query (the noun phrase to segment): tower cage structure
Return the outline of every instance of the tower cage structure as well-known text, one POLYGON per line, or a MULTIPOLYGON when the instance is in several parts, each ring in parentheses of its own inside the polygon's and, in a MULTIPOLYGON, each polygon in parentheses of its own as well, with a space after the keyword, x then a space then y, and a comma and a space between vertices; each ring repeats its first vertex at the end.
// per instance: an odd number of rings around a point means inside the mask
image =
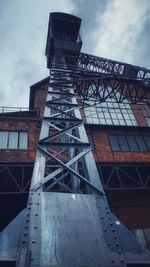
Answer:
POLYGON ((84 267, 108 267, 112 266, 117 267, 122 266, 127 267, 150 266, 150 253, 140 245, 133 235, 115 216, 111 211, 104 191, 84 125, 82 117, 82 111, 84 107, 96 105, 112 98, 121 103, 126 99, 133 104, 142 103, 149 104, 150 99, 149 90, 149 84, 150 72, 146 69, 115 61, 80 53, 82 42, 79 31, 82 19, 72 15, 54 12, 50 14, 46 48, 47 66, 50 71, 50 77, 44 113, 41 125, 41 130, 39 139, 27 206, 0 234, 0 266, 35 267, 84 267))

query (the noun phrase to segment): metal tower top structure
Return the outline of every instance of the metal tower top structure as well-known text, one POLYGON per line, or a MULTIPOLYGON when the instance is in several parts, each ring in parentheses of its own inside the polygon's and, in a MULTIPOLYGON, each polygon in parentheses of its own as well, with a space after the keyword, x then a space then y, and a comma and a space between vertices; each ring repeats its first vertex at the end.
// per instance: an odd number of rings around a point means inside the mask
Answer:
POLYGON ((63 13, 55 12, 50 14, 48 30, 47 39, 46 49, 45 53, 47 57, 47 67, 50 68, 52 59, 56 50, 61 50, 64 54, 68 54, 71 56, 75 56, 76 58, 79 54, 81 49, 82 43, 80 35, 80 31, 81 19, 75 16, 69 14, 63 13))

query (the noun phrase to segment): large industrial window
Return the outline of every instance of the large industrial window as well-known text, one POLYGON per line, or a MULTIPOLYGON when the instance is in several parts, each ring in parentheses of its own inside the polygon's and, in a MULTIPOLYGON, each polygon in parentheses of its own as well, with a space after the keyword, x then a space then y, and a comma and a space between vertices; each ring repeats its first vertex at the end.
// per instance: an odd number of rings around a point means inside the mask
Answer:
POLYGON ((91 106, 84 108, 85 118, 86 122, 90 124, 98 124, 111 125, 136 126, 138 125, 136 119, 130 106, 130 104, 126 103, 122 104, 120 103, 116 103, 104 102, 106 103, 102 103, 95 105, 97 106, 91 106))
POLYGON ((28 133, 26 132, 20 132, 12 131, 14 132, 4 131, 0 131, 0 149, 27 149, 28 147, 28 133))
POLYGON ((150 136, 135 136, 113 135, 109 135, 109 139, 111 146, 112 150, 115 151, 133 151, 137 152, 142 151, 150 151, 150 136))
MULTIPOLYGON (((107 98, 107 102, 98 103, 94 106, 94 100, 92 104, 92 96, 90 100, 85 101, 89 106, 85 107, 84 109, 85 119, 86 123, 92 124, 111 125, 133 126, 137 126, 138 124, 135 117, 130 105, 127 99, 124 100, 123 103, 119 103, 113 98, 107 98)), ((118 99, 120 95, 117 91, 116 95, 118 99)), ((110 93, 112 89, 108 87, 108 91, 110 89, 110 93)), ((102 96, 103 92, 103 91, 99 92, 102 96)))

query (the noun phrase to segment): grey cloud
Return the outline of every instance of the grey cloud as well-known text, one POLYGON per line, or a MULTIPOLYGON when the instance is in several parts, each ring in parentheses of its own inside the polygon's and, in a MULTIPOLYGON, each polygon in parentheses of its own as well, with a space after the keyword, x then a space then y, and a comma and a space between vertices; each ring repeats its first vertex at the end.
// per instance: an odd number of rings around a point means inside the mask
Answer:
POLYGON ((143 66, 150 69, 150 15, 149 17, 150 11, 150 7, 145 14, 142 20, 143 20, 143 22, 141 26, 141 30, 136 40, 134 52, 134 60, 135 64, 143 66))
POLYGON ((96 38, 93 34, 97 28, 98 27, 102 27, 104 26, 99 23, 99 17, 104 13, 106 8, 110 1, 111 0, 94 0, 96 1, 88 0, 74 0, 75 8, 75 12, 78 16, 82 18, 82 23, 81 32, 83 41, 83 45, 82 50, 87 53, 91 53, 92 54, 95 48, 97 41, 97 36, 96 38))
POLYGON ((0 47, 1 54, 0 55, 0 93, 2 92, 2 96, 0 95, 0 105, 13 106, 21 105, 28 106, 28 98, 30 85, 31 85, 48 76, 49 72, 46 67, 45 49, 46 41, 47 29, 49 14, 51 12, 57 11, 68 12, 72 12, 73 8, 72 0, 58 0, 60 1, 46 0, 41 1, 33 0, 14 0, 12 1, 6 0, 4 1, 0 1, 0 47))
POLYGON ((82 32, 83 46, 82 51, 88 53, 124 61, 134 64, 148 67, 150 58, 149 53, 149 41, 150 31, 149 8, 149 0, 125 0, 123 1, 117 0, 45 0, 41 1, 33 0, 6 0, 0 2, 0 105, 12 106, 28 106, 29 86, 48 76, 49 72, 46 68, 45 48, 49 13, 56 11, 71 13, 82 18, 82 32), (123 12, 124 5, 128 6, 127 1, 138 6, 134 14, 137 15, 137 22, 138 28, 134 25, 126 26, 127 21, 124 20, 124 32, 118 35, 114 28, 112 30, 108 22, 110 17, 105 16, 109 9, 109 14, 112 18, 111 24, 114 17, 119 13, 121 18, 121 12, 123 12), (120 9, 112 9, 117 1, 120 9))

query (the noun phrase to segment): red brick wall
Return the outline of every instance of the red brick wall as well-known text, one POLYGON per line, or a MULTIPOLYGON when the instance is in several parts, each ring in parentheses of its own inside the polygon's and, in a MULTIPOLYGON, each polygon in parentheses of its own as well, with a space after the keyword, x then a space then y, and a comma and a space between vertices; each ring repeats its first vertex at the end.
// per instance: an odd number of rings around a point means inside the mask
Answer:
POLYGON ((36 108, 40 110, 40 117, 43 117, 43 114, 45 106, 46 96, 47 96, 48 84, 46 84, 40 87, 37 87, 35 93, 34 107, 36 110, 36 108))
POLYGON ((107 197, 112 211, 117 217, 119 219, 130 229, 150 228, 150 215, 149 217, 150 211, 150 195, 149 190, 145 190, 139 189, 141 190, 136 189, 138 190, 127 190, 121 191, 123 190, 113 191, 106 191, 107 197))
MULTIPOLYGON (((87 131, 92 137, 94 145, 94 151, 93 149, 94 155, 94 159, 95 157, 96 162, 122 162, 129 163, 138 162, 143 163, 150 162, 150 152, 112 152, 111 147, 108 139, 108 135, 111 134, 120 134, 127 135, 125 134, 132 135, 140 135, 144 133, 138 132, 136 129, 131 131, 131 130, 126 131, 122 130, 100 129, 89 128, 87 131)), ((150 132, 145 130, 144 134, 150 135, 150 132)))
MULTIPOLYGON (((108 199, 109 204, 113 213, 117 216, 118 219, 130 229, 146 228, 150 228, 150 193, 148 188, 146 189, 139 188, 135 189, 119 189, 117 190, 106 190, 106 195, 108 199)), ((91 128, 87 128, 87 132, 92 136, 95 148, 93 152, 94 152, 94 156, 96 161, 100 163, 104 162, 117 164, 118 163, 150 163, 150 152, 113 152, 111 149, 108 138, 108 134, 121 134, 128 135, 126 134, 135 135, 150 135, 150 132, 148 128, 143 131, 139 131, 135 128, 134 130, 108 129, 109 128, 103 129, 97 129, 91 128)))
POLYGON ((4 120, 0 119, 0 130, 9 131, 27 131, 28 133, 28 149, 26 150, 16 150, 12 149, 8 150, 0 149, 0 161, 12 161, 10 162, 17 161, 34 161, 35 159, 36 147, 38 139, 40 128, 40 124, 39 120, 30 120, 29 118, 26 120, 21 120, 19 117, 19 121, 14 119, 8 120, 10 119, 4 120))

